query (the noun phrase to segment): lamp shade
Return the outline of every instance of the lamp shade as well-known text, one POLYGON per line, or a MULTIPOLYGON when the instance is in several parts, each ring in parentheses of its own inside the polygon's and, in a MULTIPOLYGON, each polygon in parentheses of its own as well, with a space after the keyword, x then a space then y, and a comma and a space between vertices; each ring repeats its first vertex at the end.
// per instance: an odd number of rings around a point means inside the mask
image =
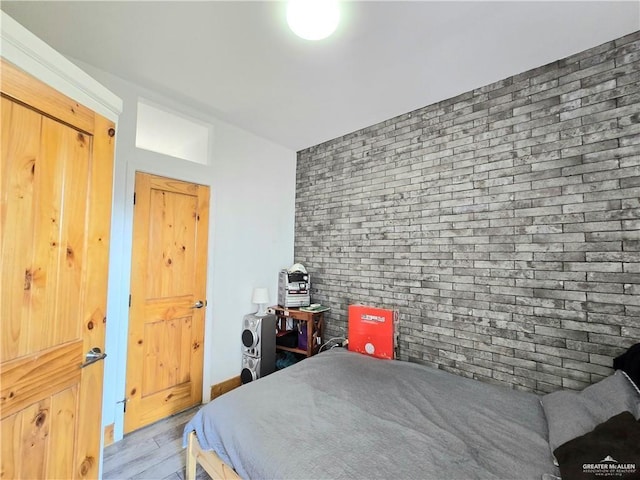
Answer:
POLYGON ((270 302, 269 297, 269 293, 267 288, 254 288, 252 296, 252 303, 257 304, 267 304, 270 302))

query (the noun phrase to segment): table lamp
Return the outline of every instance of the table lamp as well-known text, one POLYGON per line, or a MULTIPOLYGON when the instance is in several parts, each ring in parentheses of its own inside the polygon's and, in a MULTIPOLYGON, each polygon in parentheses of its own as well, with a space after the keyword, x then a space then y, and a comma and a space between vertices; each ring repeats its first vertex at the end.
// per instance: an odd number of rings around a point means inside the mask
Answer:
POLYGON ((268 289, 260 287, 261 288, 254 288, 252 296, 252 303, 256 304, 258 305, 258 309, 255 315, 261 317, 267 315, 267 307, 270 301, 268 289))

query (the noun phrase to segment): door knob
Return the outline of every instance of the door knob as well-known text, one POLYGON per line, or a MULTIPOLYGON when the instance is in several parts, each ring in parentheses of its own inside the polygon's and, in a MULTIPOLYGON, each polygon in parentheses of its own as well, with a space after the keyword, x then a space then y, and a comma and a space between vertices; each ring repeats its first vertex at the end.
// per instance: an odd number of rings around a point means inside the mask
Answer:
POLYGON ((204 305, 204 303, 200 300, 199 300, 190 308, 198 309, 202 308, 204 305))
POLYGON ((99 347, 94 347, 86 354, 85 361, 80 368, 83 368, 92 364, 100 360, 102 360, 108 355, 105 353, 103 353, 99 347))

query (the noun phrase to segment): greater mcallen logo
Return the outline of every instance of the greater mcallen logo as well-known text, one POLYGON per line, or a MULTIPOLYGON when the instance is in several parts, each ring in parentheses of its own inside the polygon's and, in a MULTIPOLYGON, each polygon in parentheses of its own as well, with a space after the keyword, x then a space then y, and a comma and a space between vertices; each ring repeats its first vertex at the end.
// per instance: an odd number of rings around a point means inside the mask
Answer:
POLYGON ((622 477, 623 475, 636 473, 637 469, 635 463, 620 463, 609 455, 598 463, 593 464, 591 463, 587 463, 583 464, 583 473, 588 474, 594 474, 595 476, 618 477, 622 477))

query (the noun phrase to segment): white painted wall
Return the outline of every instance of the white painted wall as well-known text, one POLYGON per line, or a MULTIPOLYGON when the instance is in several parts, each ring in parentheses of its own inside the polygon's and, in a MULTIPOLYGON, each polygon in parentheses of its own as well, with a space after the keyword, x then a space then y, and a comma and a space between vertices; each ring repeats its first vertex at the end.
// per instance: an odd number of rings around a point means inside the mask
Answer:
POLYGON ((134 175, 137 170, 211 186, 211 194, 206 323, 205 329, 204 402, 209 400, 210 386, 239 374, 241 362, 240 341, 242 316, 257 309, 251 302, 252 289, 257 286, 269 287, 272 303, 276 302, 277 276, 279 269, 293 264, 296 152, 285 148, 190 108, 157 93, 142 88, 81 62, 76 63, 123 99, 124 108, 119 121, 116 148, 107 328, 103 425, 115 423, 115 439, 120 440, 123 434, 123 405, 115 403, 125 397, 125 381, 132 232, 134 175), (202 165, 135 148, 136 107, 139 96, 212 125, 214 137, 209 165, 202 165))

